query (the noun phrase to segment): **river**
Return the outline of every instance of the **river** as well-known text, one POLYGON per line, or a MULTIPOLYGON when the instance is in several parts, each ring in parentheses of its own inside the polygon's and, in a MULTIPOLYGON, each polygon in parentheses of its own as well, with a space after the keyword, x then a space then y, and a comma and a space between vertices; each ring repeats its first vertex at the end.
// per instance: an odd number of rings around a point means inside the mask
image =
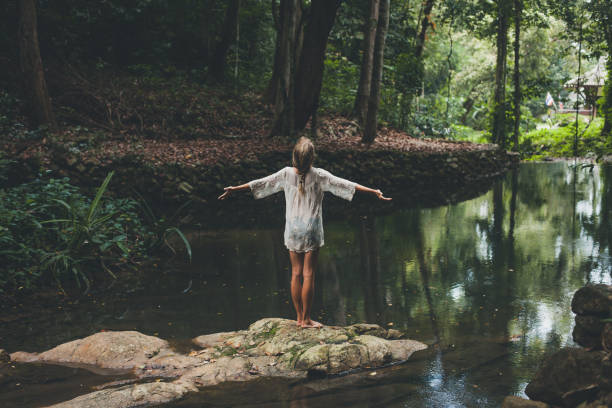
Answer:
MULTIPOLYGON (((612 167, 574 167, 567 163, 523 163, 479 197, 457 203, 426 208, 394 206, 392 211, 376 211, 381 202, 362 200, 358 211, 334 198, 325 198, 331 214, 325 213, 325 244, 319 255, 313 317, 327 325, 346 325, 358 322, 376 323, 405 331, 409 336, 432 346, 406 364, 357 375, 293 384, 272 381, 216 387, 173 406, 306 407, 498 407, 506 394, 524 395, 524 388, 545 356, 572 343, 573 315, 569 309, 573 293, 587 282, 611 284, 612 198, 612 167)), ((102 330, 136 330, 167 339, 183 351, 189 347, 189 339, 201 334, 246 328, 251 322, 264 317, 294 317, 289 299, 290 262, 282 243, 282 214, 253 217, 241 221, 239 212, 234 212, 225 229, 218 218, 214 228, 203 226, 189 233, 193 248, 192 264, 177 261, 168 266, 151 269, 146 280, 129 292, 98 298, 91 296, 76 304, 20 315, 18 309, 6 312, 19 316, 0 323, 0 345, 10 351, 37 351, 102 330)), ((31 407, 65 400, 118 377, 93 375, 77 368, 17 366, 0 374, 0 405, 31 407)))

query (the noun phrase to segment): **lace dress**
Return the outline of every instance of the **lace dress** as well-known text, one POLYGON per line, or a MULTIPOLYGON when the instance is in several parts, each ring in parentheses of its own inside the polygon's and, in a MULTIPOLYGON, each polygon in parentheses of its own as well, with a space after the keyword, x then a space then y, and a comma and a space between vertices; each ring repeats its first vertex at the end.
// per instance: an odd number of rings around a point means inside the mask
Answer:
POLYGON ((299 177, 293 167, 286 167, 281 170, 266 177, 252 181, 248 183, 255 199, 263 198, 280 191, 284 190, 286 205, 286 218, 284 236, 284 244, 290 251, 305 252, 315 250, 324 245, 324 238, 322 220, 322 200, 326 191, 346 200, 351 201, 355 191, 356 183, 337 177, 325 170, 312 167, 305 176, 303 194, 298 191, 299 177))

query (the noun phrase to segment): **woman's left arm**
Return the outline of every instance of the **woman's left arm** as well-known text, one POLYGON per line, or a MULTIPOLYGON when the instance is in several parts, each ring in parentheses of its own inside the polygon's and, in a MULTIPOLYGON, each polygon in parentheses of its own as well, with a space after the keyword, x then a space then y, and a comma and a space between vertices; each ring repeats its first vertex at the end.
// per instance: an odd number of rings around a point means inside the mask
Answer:
POLYGON ((384 197, 383 192, 382 194, 381 190, 377 190, 357 184, 355 186, 355 190, 376 195, 378 199, 384 200, 388 201, 393 199, 392 198, 384 197))

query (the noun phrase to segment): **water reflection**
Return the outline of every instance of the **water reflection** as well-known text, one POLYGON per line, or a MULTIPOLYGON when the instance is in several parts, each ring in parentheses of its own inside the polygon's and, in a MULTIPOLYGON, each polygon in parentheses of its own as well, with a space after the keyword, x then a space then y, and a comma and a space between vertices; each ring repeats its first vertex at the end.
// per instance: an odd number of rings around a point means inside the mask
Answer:
MULTIPOLYGON (((404 208, 385 215, 361 211, 345 211, 337 217, 326 213, 325 247, 321 250, 313 314, 327 324, 344 325, 364 321, 405 330, 411 337, 435 345, 414 362, 378 372, 377 376, 361 375, 298 385, 243 385, 238 392, 219 389, 206 394, 206 404, 245 406, 310 407, 333 406, 498 406, 505 395, 521 393, 544 355, 570 343, 573 317, 570 311, 571 294, 587 282, 611 283, 612 197, 612 167, 595 167, 593 171, 557 164, 523 164, 481 196, 461 203, 432 208, 404 208)), ((11 351, 19 347, 36 350, 102 329, 134 329, 166 338, 183 340, 205 333, 243 328, 256 319, 272 316, 294 318, 289 299, 289 258, 282 244, 282 220, 267 218, 247 224, 256 226, 249 229, 204 230, 191 233, 194 256, 193 265, 179 265, 164 274, 152 273, 143 290, 128 296, 120 295, 104 307, 82 304, 77 311, 63 310, 61 316, 51 311, 0 327, 3 346, 11 351)), ((192 405, 187 402, 180 406, 201 406, 196 397, 192 405)))

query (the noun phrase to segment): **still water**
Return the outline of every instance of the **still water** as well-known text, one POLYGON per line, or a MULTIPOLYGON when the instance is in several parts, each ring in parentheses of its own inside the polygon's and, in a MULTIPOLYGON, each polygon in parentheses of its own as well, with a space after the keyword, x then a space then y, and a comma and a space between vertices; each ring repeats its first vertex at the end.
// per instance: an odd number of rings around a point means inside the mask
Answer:
MULTIPOLYGON (((432 345, 405 365, 350 376, 293 384, 265 381, 255 384, 225 385, 194 396, 173 406, 304 407, 498 407, 506 395, 521 394, 544 356, 572 343, 573 315, 569 309, 573 293, 587 282, 611 284, 612 196, 612 167, 577 168, 565 163, 524 164, 494 184, 488 192, 467 201, 430 208, 403 207, 396 204, 391 211, 379 211, 380 202, 363 201, 352 208, 332 198, 325 198, 325 245, 320 252, 314 306, 314 318, 332 326, 363 322, 374 323, 406 331, 410 337, 432 345)), ((135 330, 169 339, 180 349, 188 349, 188 339, 201 334, 246 328, 251 322, 267 316, 294 318, 288 294, 290 261, 282 243, 283 211, 276 200, 264 201, 256 208, 272 207, 260 216, 232 211, 226 228, 207 228, 208 222, 190 234, 194 258, 190 266, 181 264, 150 270, 148 279, 130 293, 82 300, 80 304, 19 315, 20 310, 12 311, 18 318, 4 319, 0 326, 0 345, 10 351, 36 351, 101 330, 135 330)), ((14 374, 0 376, 0 402, 27 407, 57 402, 90 390, 94 385, 118 379, 91 375, 79 369, 16 366, 14 374)), ((224 225, 220 214, 215 225, 224 225)))

